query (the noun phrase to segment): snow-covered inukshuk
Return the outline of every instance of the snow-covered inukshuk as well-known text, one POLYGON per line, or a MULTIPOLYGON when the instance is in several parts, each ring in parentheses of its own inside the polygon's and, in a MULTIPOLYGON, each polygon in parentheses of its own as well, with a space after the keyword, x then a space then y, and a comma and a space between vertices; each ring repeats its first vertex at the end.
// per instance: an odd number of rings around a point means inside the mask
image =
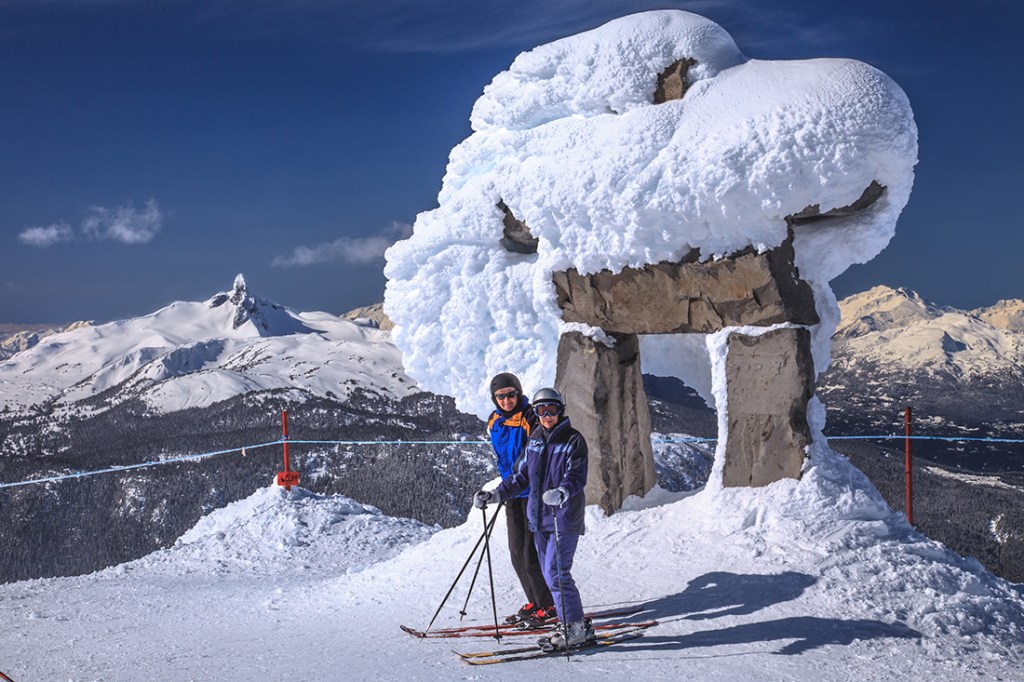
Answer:
POLYGON ((567 395, 568 413, 591 447, 588 500, 611 512, 629 495, 644 495, 656 481, 642 372, 682 378, 719 411, 719 444, 710 486, 761 485, 801 475, 809 442, 821 438, 825 411, 813 395, 814 379, 829 363, 829 340, 840 316, 829 282, 852 264, 870 260, 887 244, 910 193, 917 150, 916 130, 905 94, 888 77, 864 63, 840 59, 775 62, 747 59, 719 25, 682 10, 636 14, 522 54, 487 86, 470 115, 474 133, 453 150, 436 209, 418 215, 412 236, 387 251, 385 306, 408 372, 427 390, 454 396, 459 408, 484 417, 491 409, 488 380, 502 370, 518 374, 527 390, 553 384, 567 395))

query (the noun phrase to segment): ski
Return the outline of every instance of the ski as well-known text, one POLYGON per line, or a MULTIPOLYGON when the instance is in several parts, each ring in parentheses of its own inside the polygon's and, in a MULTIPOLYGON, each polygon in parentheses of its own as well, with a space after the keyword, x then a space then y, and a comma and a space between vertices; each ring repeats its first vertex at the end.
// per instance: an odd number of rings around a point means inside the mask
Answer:
MULTIPOLYGON (((538 652, 539 646, 535 645, 487 651, 469 652, 463 652, 453 651, 459 656, 466 659, 478 658, 497 657, 523 653, 538 652)), ((604 632, 596 638, 602 640, 614 637, 620 634, 643 630, 658 624, 658 621, 651 620, 632 623, 620 623, 609 629, 620 628, 619 632, 604 632)))
MULTIPOLYGON (((566 656, 567 652, 563 650, 554 650, 548 651, 532 647, 528 649, 524 647, 523 651, 516 650, 514 654, 510 651, 506 652, 490 652, 495 654, 489 657, 468 656, 459 654, 463 661, 471 665, 486 665, 519 661, 566 656)), ((638 628, 599 636, 595 639, 573 648, 568 651, 569 656, 578 652, 601 647, 605 647, 638 638, 643 635, 644 628, 638 628)))
MULTIPOLYGON (((515 637, 527 635, 543 635, 551 632, 555 624, 550 625, 552 626, 542 628, 526 629, 499 630, 500 637, 515 637)), ((458 637, 462 638, 477 637, 494 637, 493 625, 490 631, 474 631, 459 633, 453 633, 437 635, 433 633, 428 633, 425 638, 447 638, 458 637)), ((631 625, 635 623, 617 622, 611 623, 601 623, 593 626, 593 630, 607 630, 619 628, 631 625)), ((643 621, 643 623, 655 624, 653 621, 643 621)))
MULTIPOLYGON (((412 636, 419 638, 448 637, 461 636, 478 636, 470 634, 476 631, 493 634, 495 630, 495 625, 473 624, 459 627, 442 628, 426 631, 418 630, 405 625, 400 625, 401 630, 412 636)), ((602 611, 585 614, 585 618, 598 619, 629 616, 638 613, 644 609, 637 607, 625 609, 602 611)), ((518 630, 519 623, 499 623, 498 628, 499 634, 513 634, 517 632, 531 632, 544 631, 544 628, 536 628, 528 631, 524 630, 518 630)), ((558 620, 552 619, 550 625, 556 624, 558 620)))

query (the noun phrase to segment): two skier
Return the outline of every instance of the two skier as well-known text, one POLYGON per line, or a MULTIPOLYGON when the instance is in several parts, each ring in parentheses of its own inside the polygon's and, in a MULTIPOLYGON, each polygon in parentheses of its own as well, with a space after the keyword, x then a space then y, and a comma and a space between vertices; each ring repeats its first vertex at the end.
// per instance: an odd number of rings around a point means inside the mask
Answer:
MULTIPOLYGON (((506 622, 522 622, 526 628, 539 627, 556 616, 552 595, 548 588, 539 562, 533 534, 527 520, 527 501, 529 489, 505 500, 508 543, 511 562, 528 601, 516 613, 507 618, 506 622)), ((499 474, 503 480, 512 476, 531 434, 538 427, 537 418, 523 391, 519 379, 511 373, 500 373, 493 378, 490 384, 491 397, 496 407, 488 421, 487 432, 496 456, 499 474)))
POLYGON ((533 532, 536 551, 543 576, 554 601, 561 626, 539 642, 543 648, 565 649, 579 646, 594 637, 590 621, 584 618, 582 602, 571 573, 574 555, 580 536, 584 533, 585 501, 584 490, 587 478, 588 462, 587 444, 582 435, 572 427, 566 414, 564 397, 553 388, 544 388, 535 393, 531 404, 540 426, 531 432, 523 455, 494 491, 482 490, 475 494, 474 507, 483 508, 492 503, 513 500, 522 493, 526 493, 525 513, 529 529, 533 532))

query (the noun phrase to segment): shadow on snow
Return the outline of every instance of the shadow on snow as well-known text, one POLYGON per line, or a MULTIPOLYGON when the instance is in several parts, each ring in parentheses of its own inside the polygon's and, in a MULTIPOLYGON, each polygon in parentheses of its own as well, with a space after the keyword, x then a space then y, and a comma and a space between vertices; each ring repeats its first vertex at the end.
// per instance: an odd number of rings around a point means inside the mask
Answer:
MULTIPOLYGON (((884 638, 919 638, 922 634, 902 624, 863 619, 851 620, 805 616, 742 624, 716 630, 709 630, 676 636, 656 636, 653 629, 636 642, 624 645, 631 651, 669 651, 682 649, 786 640, 793 640, 774 653, 782 655, 795 655, 830 644, 849 644, 854 641, 884 638)), ((749 615, 773 605, 796 599, 817 580, 808 575, 791 571, 777 574, 761 575, 747 575, 724 572, 711 572, 692 580, 683 592, 647 602, 641 605, 642 611, 637 617, 657 619, 662 622, 677 620, 703 621, 720 617, 749 615)))

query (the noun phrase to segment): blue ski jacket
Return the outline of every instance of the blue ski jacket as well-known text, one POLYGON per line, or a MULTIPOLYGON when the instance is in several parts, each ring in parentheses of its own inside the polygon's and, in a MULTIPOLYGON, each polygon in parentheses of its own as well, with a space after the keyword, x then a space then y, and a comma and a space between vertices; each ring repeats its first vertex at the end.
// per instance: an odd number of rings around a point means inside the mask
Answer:
POLYGON ((583 534, 585 530, 585 489, 588 472, 588 449, 584 437, 572 427, 568 418, 564 417, 549 431, 538 425, 526 446, 525 455, 519 462, 512 476, 504 479, 497 489, 503 501, 518 496, 524 490, 528 490, 527 517, 530 530, 534 532, 553 532, 556 515, 559 533, 583 534), (558 508, 545 505, 541 498, 546 490, 564 487, 570 498, 558 508))
MULTIPOLYGON (((503 480, 513 475, 516 465, 522 454, 536 423, 536 419, 528 401, 524 397, 513 413, 504 413, 498 410, 493 411, 488 422, 487 431, 497 458, 498 471, 503 480)), ((529 492, 528 488, 515 496, 526 498, 529 492)))

